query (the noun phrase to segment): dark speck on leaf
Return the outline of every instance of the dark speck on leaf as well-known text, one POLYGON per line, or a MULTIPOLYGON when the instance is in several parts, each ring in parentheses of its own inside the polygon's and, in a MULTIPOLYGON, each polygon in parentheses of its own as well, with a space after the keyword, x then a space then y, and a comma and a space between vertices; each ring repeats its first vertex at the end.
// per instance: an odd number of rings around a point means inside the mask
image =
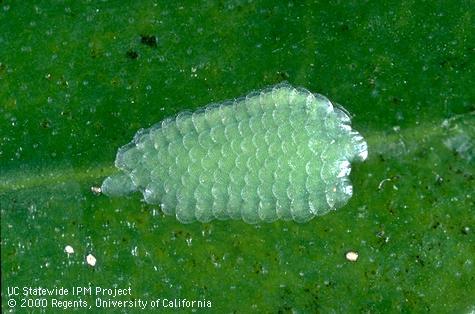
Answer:
POLYGON ((278 79, 283 80, 288 80, 290 76, 287 72, 283 71, 278 71, 277 73, 278 79))
POLYGON ((137 59, 139 55, 138 54, 137 52, 133 50, 129 50, 128 52, 127 50, 126 57, 133 60, 137 59))
POLYGON ((141 35, 141 43, 148 46, 153 48, 156 47, 157 47, 157 40, 156 36, 152 35, 141 35))
POLYGON ((41 122, 41 127, 47 129, 51 127, 51 122, 49 120, 45 119, 41 122))
POLYGON ((349 26, 345 24, 343 24, 339 26, 339 28, 341 32, 345 32, 349 31, 349 26))

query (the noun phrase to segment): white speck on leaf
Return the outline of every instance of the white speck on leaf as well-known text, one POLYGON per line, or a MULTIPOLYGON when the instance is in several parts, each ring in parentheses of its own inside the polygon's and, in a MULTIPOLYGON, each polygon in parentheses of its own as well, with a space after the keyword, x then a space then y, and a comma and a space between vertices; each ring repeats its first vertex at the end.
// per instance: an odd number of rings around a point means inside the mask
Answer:
POLYGON ((353 251, 348 251, 345 255, 346 259, 351 262, 356 262, 359 256, 359 254, 357 252, 353 251))
POLYGON ((91 190, 94 194, 100 194, 102 191, 100 187, 93 186, 92 185, 91 190))
POLYGON ((74 252, 74 250, 72 246, 68 245, 66 246, 65 246, 64 250, 69 256, 69 254, 73 254, 74 252))
POLYGON ((95 266, 97 261, 95 257, 91 254, 89 254, 86 256, 86 260, 87 264, 93 267, 95 266))

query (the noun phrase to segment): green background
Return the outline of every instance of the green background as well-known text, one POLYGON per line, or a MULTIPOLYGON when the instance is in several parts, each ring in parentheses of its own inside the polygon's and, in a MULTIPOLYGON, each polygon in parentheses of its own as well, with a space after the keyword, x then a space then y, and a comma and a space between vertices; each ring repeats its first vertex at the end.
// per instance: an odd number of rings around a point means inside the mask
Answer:
MULTIPOLYGON (((7 310, 7 286, 59 287, 90 286, 132 288, 132 296, 121 299, 167 299, 211 300, 211 312, 372 312, 467 312, 475 310, 475 285, 474 126, 474 1, 209 1, 82 1, 0 1, 0 178, 2 309, 7 310), (104 177, 112 172, 116 149, 130 141, 135 132, 182 110, 234 98, 284 80, 322 94, 345 106, 353 115, 353 126, 369 140, 369 157, 367 162, 353 165, 354 196, 345 207, 305 224, 279 221, 271 224, 248 225, 241 221, 181 224, 173 217, 163 216, 159 208, 142 203, 140 195, 114 199, 91 193, 91 187, 100 185, 104 177), (443 143, 461 132, 473 149, 461 153, 443 143), (345 253, 352 249, 360 254, 356 264, 345 260, 345 253), (95 268, 86 265, 85 256, 90 253, 98 259, 95 268), (71 245, 76 253, 69 255, 63 252, 66 245, 71 245)), ((94 297, 82 297, 92 304, 94 297)))

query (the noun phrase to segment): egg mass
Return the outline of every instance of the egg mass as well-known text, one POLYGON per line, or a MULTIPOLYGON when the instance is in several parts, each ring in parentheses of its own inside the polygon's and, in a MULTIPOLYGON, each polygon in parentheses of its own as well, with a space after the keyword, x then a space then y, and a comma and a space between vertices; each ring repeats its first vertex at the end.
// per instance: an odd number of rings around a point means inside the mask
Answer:
POLYGON ((304 222, 345 205, 352 195, 352 186, 348 177, 352 161, 366 159, 368 153, 367 144, 362 136, 351 128, 349 116, 342 107, 335 106, 324 96, 312 93, 303 88, 296 88, 284 83, 232 100, 211 104, 194 112, 184 111, 149 128, 139 130, 132 141, 118 150, 115 163, 120 172, 105 179, 101 187, 102 193, 111 196, 125 195, 139 190, 147 203, 160 205, 165 214, 175 215, 180 222, 187 223, 195 221, 208 222, 214 219, 242 219, 248 223, 271 222, 280 219, 304 222))

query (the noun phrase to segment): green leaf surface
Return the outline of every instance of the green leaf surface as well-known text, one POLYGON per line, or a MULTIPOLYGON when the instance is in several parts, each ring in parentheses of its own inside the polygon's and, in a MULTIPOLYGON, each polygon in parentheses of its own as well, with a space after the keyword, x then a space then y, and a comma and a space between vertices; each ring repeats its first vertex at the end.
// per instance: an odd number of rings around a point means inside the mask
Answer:
MULTIPOLYGON (((357 312, 466 313, 475 310, 475 252, 474 157, 475 117, 473 1, 206 1, 5 1, 0 1, 0 182, 2 311, 41 312, 46 298, 48 313, 72 306, 82 312, 79 302, 53 306, 54 300, 87 302, 91 312, 103 312, 97 300, 142 301, 165 312, 197 310, 216 313, 357 312), (270 224, 250 225, 240 221, 182 224, 172 217, 162 215, 159 207, 144 204, 139 194, 121 198, 110 198, 90 191, 115 170, 113 163, 117 149, 131 140, 135 132, 181 111, 244 95, 284 80, 322 94, 345 106, 353 116, 353 126, 368 139, 369 155, 367 162, 353 165, 354 196, 345 207, 304 224, 280 221, 270 224), (16 287, 68 288, 68 296, 40 296, 8 295, 16 287), (130 288, 131 296, 71 295, 74 287, 130 288), (164 299, 211 301, 211 307, 165 307, 164 299), (357 262, 349 262, 344 256, 351 250, 359 253, 357 262), (90 253, 97 259, 94 267, 85 262, 90 253), (69 244, 75 253, 64 252, 69 244)), ((135 312, 138 308, 115 308, 108 311, 135 312)))

